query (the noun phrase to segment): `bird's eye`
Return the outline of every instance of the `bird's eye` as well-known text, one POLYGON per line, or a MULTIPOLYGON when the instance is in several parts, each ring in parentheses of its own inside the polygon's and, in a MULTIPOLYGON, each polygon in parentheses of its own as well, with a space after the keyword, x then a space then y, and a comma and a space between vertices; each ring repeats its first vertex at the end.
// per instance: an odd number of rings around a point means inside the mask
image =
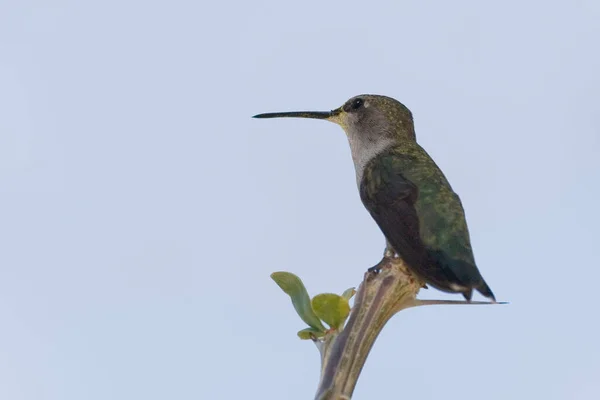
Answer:
POLYGON ((358 109, 362 106, 364 102, 363 99, 359 98, 357 98, 352 102, 351 107, 353 110, 357 110, 358 109))

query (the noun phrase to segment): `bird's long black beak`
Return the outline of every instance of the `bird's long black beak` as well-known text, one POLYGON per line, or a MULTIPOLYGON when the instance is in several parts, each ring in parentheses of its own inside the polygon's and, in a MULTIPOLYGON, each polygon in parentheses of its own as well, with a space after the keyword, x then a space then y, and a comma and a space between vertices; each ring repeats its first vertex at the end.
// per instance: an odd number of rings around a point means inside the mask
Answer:
POLYGON ((253 116, 253 118, 269 118, 292 117, 304 118, 319 119, 328 119, 335 116, 339 114, 339 109, 337 110, 323 112, 319 111, 310 111, 288 112, 264 113, 253 116))

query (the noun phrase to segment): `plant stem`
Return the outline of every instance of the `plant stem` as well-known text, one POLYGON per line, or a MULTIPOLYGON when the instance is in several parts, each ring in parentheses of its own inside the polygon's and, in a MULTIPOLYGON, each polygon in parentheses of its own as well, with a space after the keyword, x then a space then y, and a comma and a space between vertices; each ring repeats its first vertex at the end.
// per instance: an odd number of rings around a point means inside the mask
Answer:
POLYGON ((328 334, 323 342, 319 345, 322 357, 321 376, 315 399, 320 400, 346 400, 350 399, 362 369, 369 353, 377 337, 387 322, 394 314, 403 309, 418 305, 416 296, 422 286, 421 282, 411 274, 400 258, 385 258, 380 263, 381 271, 377 274, 367 272, 357 292, 354 305, 347 324, 341 332, 328 334))

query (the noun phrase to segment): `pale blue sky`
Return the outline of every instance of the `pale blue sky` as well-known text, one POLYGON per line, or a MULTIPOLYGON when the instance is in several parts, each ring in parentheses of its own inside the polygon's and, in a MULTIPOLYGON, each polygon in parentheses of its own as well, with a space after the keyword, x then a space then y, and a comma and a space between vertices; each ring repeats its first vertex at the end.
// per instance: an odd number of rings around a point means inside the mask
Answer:
MULTIPOLYGON (((405 103, 414 112, 418 139, 439 164, 464 202, 478 266, 499 299, 512 302, 508 307, 431 307, 408 310, 392 320, 377 341, 358 384, 354 398, 459 399, 600 399, 600 331, 597 304, 600 159, 600 4, 597 0, 577 1, 298 2, 264 1, 228 3, 189 1, 2 1, 0 12, 0 400, 30 400, 312 398, 318 381, 319 357, 314 345, 296 339, 295 332, 303 327, 286 297, 268 277, 275 270, 289 270, 302 277, 311 293, 343 290, 360 282, 364 270, 379 260, 384 238, 359 201, 347 142, 340 127, 315 120, 251 120, 259 112, 311 109, 328 110, 359 93, 387 94, 405 103)), ((431 290, 421 293, 424 298, 461 298, 431 290)))

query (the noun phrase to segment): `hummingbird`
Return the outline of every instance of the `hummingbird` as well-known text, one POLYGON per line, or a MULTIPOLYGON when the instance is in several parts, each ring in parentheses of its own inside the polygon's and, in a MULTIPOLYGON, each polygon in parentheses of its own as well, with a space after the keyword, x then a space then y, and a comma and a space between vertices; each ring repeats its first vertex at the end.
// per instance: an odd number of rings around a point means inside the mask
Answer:
MULTIPOLYGON (((405 105, 391 97, 365 94, 352 97, 342 106, 331 111, 301 111, 258 114, 254 118, 298 117, 326 120, 340 125, 345 132, 350 146, 361 201, 379 227, 386 239, 384 257, 401 257, 413 273, 428 284, 444 292, 461 293, 467 301, 471 301, 473 288, 495 302, 494 294, 483 278, 475 262, 463 206, 444 174, 425 150, 417 143, 412 113, 405 105)), ((370 271, 378 271, 376 265, 370 271)))

